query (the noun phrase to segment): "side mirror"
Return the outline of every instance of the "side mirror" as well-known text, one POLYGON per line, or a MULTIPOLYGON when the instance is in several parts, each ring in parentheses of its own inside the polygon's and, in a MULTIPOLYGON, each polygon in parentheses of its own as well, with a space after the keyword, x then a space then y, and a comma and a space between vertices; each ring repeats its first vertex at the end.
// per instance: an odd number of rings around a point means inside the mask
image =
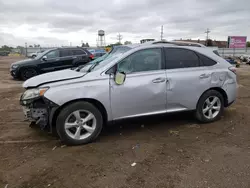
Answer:
POLYGON ((114 78, 116 84, 118 85, 122 85, 124 83, 126 76, 126 74, 122 72, 116 72, 115 76, 115 80, 114 78))
POLYGON ((42 59, 44 61, 48 60, 47 59, 47 56, 43 56, 42 59))

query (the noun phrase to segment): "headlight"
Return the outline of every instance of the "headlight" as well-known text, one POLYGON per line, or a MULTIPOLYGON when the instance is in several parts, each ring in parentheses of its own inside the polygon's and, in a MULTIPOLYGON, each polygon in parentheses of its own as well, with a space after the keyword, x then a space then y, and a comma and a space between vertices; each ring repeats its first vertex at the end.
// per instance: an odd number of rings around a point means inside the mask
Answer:
POLYGON ((44 94, 49 88, 40 88, 38 89, 30 89, 26 90, 22 96, 22 100, 27 100, 39 97, 39 96, 43 96, 44 94))
POLYGON ((19 65, 12 65, 12 69, 16 69, 18 66, 19 65))

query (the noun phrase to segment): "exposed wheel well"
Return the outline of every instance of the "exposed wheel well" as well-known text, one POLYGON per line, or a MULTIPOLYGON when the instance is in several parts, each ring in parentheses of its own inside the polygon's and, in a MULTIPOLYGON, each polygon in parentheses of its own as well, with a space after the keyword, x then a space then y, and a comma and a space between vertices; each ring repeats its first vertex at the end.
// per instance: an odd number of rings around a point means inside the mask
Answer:
POLYGON ((210 90, 215 90, 219 92, 223 97, 224 101, 224 107, 227 107, 228 105, 228 97, 225 91, 221 88, 217 87, 212 87, 214 88, 211 88, 202 93, 201 97, 205 92, 206 92, 210 90))
POLYGON ((86 98, 82 99, 78 99, 70 101, 59 107, 54 114, 52 120, 52 126, 55 126, 56 125, 56 121, 59 114, 62 109, 68 105, 74 103, 74 102, 83 101, 88 102, 92 104, 101 112, 103 118, 104 126, 107 121, 108 117, 107 112, 103 104, 99 101, 94 99, 89 98, 86 98))

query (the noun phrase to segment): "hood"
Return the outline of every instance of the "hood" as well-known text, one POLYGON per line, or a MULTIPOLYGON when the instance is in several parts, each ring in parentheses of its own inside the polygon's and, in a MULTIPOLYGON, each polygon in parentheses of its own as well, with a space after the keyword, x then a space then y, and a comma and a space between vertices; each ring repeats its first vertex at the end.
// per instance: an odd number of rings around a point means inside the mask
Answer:
POLYGON ((19 65, 33 63, 34 61, 34 59, 23 59, 25 60, 18 61, 12 64, 13 65, 19 65))
POLYGON ((78 72, 73 70, 67 69, 65 70, 57 71, 49 73, 42 74, 31 78, 24 82, 23 85, 24 88, 33 87, 37 87, 43 84, 60 81, 72 79, 79 78, 85 75, 87 73, 78 72))

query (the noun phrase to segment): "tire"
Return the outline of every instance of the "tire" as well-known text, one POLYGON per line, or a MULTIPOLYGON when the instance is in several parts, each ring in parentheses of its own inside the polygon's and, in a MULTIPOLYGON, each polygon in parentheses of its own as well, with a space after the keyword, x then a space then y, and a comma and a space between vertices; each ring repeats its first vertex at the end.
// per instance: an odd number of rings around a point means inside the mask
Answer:
POLYGON ((22 80, 26 80, 39 74, 38 73, 36 70, 37 69, 31 68, 23 68, 22 70, 21 68, 20 75, 22 80))
POLYGON ((198 102, 195 115, 196 115, 197 120, 203 123, 208 123, 213 122, 219 119, 220 119, 221 116, 224 110, 224 99, 221 93, 215 90, 210 90, 206 92, 200 97, 200 98, 198 102), (213 98, 215 101, 216 97, 218 99, 214 106, 211 105, 213 101, 213 98), (211 109, 213 114, 215 115, 208 117, 210 113, 210 109, 211 109), (212 102, 209 102, 208 103, 210 103, 210 107, 208 104, 207 106, 207 99, 208 100, 212 102), (220 108, 218 109, 219 104, 220 102, 220 108), (205 115, 203 112, 204 109, 205 115), (208 111, 205 110, 209 109, 208 111), (217 110, 215 110, 216 108, 217 110))
MULTIPOLYGON (((56 125, 56 129, 61 141, 68 145, 80 145, 89 143, 95 140, 99 135, 102 129, 103 125, 103 118, 101 112, 93 105, 90 103, 81 101, 79 102, 75 102, 71 104, 68 105, 62 109, 57 118, 56 125), (81 111, 80 116, 82 117, 81 113, 85 113, 88 112, 94 116, 94 118, 86 123, 85 125, 92 122, 95 126, 89 127, 94 130, 90 133, 86 130, 88 129, 83 128, 84 125, 80 125, 78 124, 77 126, 66 129, 66 124, 65 124, 71 117, 73 121, 72 121, 74 125, 77 120, 76 116, 72 113, 78 112, 76 111, 81 111), (74 138, 79 127, 81 129, 79 135, 83 132, 82 137, 84 138, 77 138, 79 139, 74 138), (90 135, 85 138, 85 135, 88 135, 89 133, 90 135), (94 127, 96 128, 91 128, 94 127)), ((82 122, 87 117, 81 118, 82 122)))

